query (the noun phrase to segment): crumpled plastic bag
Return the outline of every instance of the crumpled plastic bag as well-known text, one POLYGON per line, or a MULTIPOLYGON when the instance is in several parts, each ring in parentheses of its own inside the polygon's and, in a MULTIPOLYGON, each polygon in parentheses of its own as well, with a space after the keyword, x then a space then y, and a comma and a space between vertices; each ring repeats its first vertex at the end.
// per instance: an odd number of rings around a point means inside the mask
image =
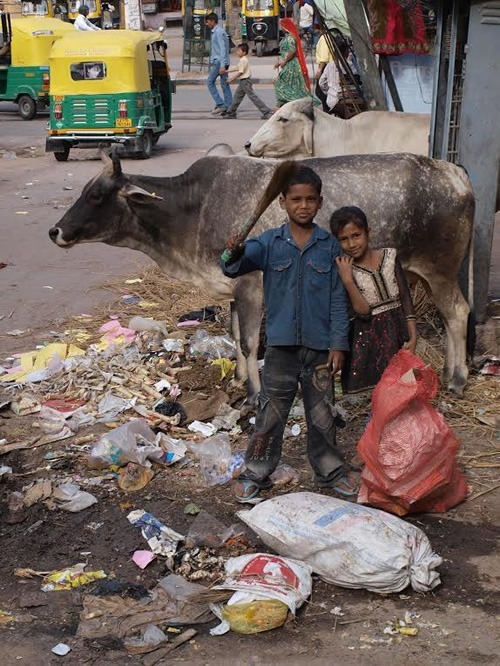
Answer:
POLYGON ((80 563, 71 567, 61 570, 54 571, 47 575, 42 580, 41 590, 45 592, 54 591, 69 590, 108 577, 103 570, 84 572, 86 564, 80 563))
POLYGON ((127 516, 128 521, 136 526, 141 528, 142 535, 147 541, 151 549, 154 553, 166 556, 170 556, 174 554, 180 541, 184 539, 183 535, 166 526, 157 519, 152 514, 141 509, 130 512, 127 516))
POLYGON ((89 467, 99 469, 112 465, 123 466, 129 462, 133 462, 147 467, 151 465, 148 457, 159 458, 164 452, 156 443, 156 436, 149 426, 143 420, 134 419, 113 430, 102 438, 91 450, 88 461, 89 467))
POLYGON ((210 631, 211 635, 222 635, 230 630, 242 634, 253 634, 274 629, 284 625, 289 612, 288 606, 283 602, 258 595, 235 592, 225 606, 211 604, 210 608, 218 618, 222 620, 221 624, 210 631))
POLYGON ((80 490, 80 485, 69 482, 61 484, 54 489, 52 493, 52 498, 60 502, 59 507, 64 510, 72 512, 79 512, 97 503, 97 498, 90 493, 80 490))
POLYGON ((189 353, 193 356, 200 356, 211 360, 220 358, 233 359, 236 357, 236 343, 228 336, 211 336, 205 329, 200 329, 191 337, 189 348, 189 353))
POLYGON ((429 403, 437 394, 438 383, 436 373, 417 356, 406 350, 400 350, 391 360, 374 390, 372 397, 372 417, 358 445, 358 451, 365 463, 361 476, 362 482, 357 502, 371 505, 399 515, 424 512, 443 512, 467 498, 468 489, 466 479, 458 469, 456 456, 460 443, 443 416, 429 403))
POLYGON ((263 502, 248 511, 240 511, 236 515, 255 532, 266 545, 281 555, 294 558, 310 565, 314 571, 327 582, 344 587, 356 589, 364 588, 370 591, 381 593, 399 592, 410 584, 418 592, 430 591, 440 584, 440 576, 436 569, 443 561, 433 550, 428 539, 422 530, 390 514, 331 497, 308 492, 302 492, 279 496, 263 502))
POLYGON ((219 485, 223 485, 229 482, 233 478, 239 475, 244 465, 244 458, 242 453, 238 452, 232 455, 230 442, 228 433, 223 432, 206 439, 202 443, 187 442, 188 449, 192 452, 199 458, 200 466, 208 486, 219 485))

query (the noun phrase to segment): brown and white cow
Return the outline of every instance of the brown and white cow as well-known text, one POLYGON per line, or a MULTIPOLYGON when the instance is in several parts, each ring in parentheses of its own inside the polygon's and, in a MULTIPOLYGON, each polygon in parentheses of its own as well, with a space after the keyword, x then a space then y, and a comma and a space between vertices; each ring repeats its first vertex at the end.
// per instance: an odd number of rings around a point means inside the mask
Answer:
MULTIPOLYGON (((232 300, 232 331, 239 348, 237 378, 248 379, 248 394, 254 397, 259 388, 257 353, 262 312, 262 280, 260 272, 232 281, 222 274, 218 261, 226 239, 233 227, 247 218, 272 175, 276 162, 239 156, 211 156, 202 158, 177 177, 155 177, 123 174, 118 156, 108 160, 102 172, 85 186, 80 197, 49 232, 50 238, 63 249, 80 243, 97 241, 138 250, 148 255, 171 277, 189 282, 208 291, 214 298, 232 300)), ((457 276, 469 245, 474 207, 473 193, 467 177, 461 169, 449 163, 414 155, 358 155, 305 161, 323 178, 324 204, 316 221, 325 227, 333 210, 343 205, 357 205, 365 211, 370 222, 374 246, 396 246, 405 270, 420 276, 429 287, 446 327, 447 345, 444 379, 452 390, 461 392, 467 380, 466 351, 466 332, 469 307, 458 286, 457 276)), ((275 201, 257 224, 255 234, 283 223, 283 212, 275 201)))

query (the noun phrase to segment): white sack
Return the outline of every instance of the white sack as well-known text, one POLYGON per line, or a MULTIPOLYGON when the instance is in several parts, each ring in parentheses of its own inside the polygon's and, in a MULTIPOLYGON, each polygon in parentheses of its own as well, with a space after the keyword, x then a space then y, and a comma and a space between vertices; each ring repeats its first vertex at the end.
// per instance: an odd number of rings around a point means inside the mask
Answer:
POLYGON ((259 536, 266 545, 282 556, 293 558, 306 563, 327 582, 349 588, 361 588, 380 593, 399 592, 410 584, 417 592, 427 592, 440 584, 440 575, 435 569, 442 563, 442 558, 433 552, 428 539, 422 530, 394 516, 381 511, 334 498, 313 493, 304 492, 280 496, 263 502, 249 511, 241 511, 236 515, 259 536))

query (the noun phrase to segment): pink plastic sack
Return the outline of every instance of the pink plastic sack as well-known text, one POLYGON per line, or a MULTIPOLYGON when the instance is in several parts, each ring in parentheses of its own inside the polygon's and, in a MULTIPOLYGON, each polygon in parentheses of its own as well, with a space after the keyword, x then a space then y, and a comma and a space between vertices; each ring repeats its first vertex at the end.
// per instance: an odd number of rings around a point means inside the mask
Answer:
POLYGON ((374 390, 372 398, 373 416, 358 445, 358 451, 366 464, 361 475, 362 482, 357 502, 371 505, 399 515, 421 512, 443 512, 464 500, 468 492, 467 482, 457 467, 456 456, 460 443, 442 415, 433 408, 429 401, 436 396, 438 386, 436 373, 417 356, 405 350, 400 350, 392 359, 374 390))

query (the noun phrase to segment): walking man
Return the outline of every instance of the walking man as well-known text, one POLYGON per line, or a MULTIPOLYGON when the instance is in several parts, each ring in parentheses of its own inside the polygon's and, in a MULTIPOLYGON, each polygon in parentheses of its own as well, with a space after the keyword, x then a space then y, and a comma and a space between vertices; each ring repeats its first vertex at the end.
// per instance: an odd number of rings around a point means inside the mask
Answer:
POLYGON ((218 25, 218 17, 216 13, 212 12, 205 17, 205 22, 211 30, 210 63, 210 69, 207 81, 207 87, 214 100, 216 106, 212 113, 214 115, 218 115, 227 110, 232 105, 232 96, 228 80, 227 72, 230 63, 229 56, 229 39, 227 34, 222 27, 218 25), (216 86, 216 81, 219 76, 223 97, 222 98, 216 86))

